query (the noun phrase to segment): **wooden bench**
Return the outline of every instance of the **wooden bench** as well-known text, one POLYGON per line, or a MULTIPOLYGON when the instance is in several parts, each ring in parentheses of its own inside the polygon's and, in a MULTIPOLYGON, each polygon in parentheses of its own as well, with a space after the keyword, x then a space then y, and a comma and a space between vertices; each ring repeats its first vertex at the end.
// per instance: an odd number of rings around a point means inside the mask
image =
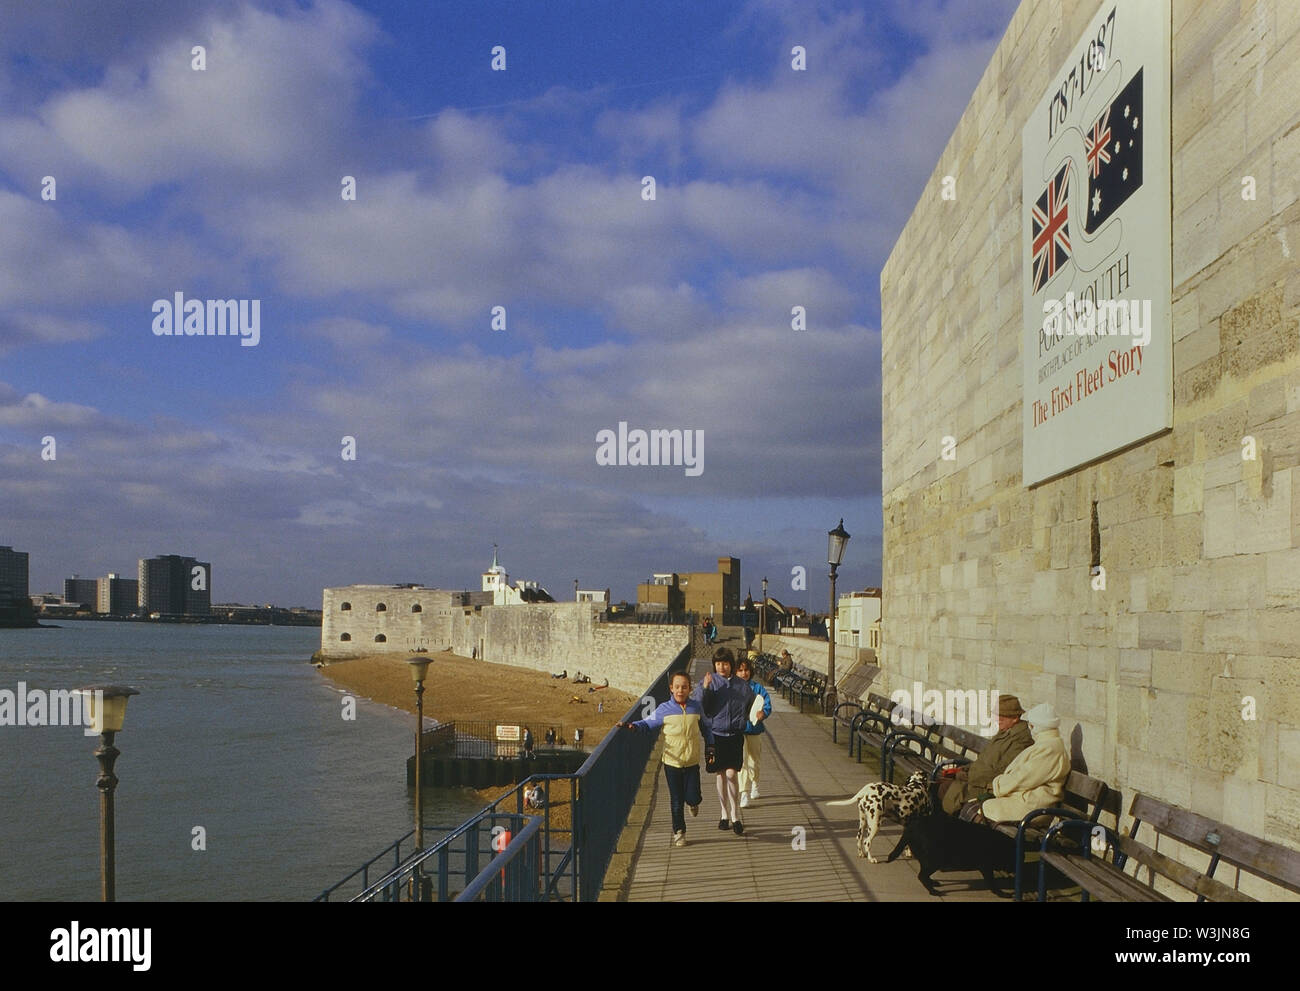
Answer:
MULTIPOLYGON (((861 762, 863 747, 868 744, 879 751, 883 747, 885 739, 894 727, 891 716, 896 704, 892 699, 870 692, 865 705, 859 705, 858 710, 850 715, 848 720, 849 738, 848 747, 851 755, 856 751, 857 762, 861 762)), ((837 741, 837 727, 833 721, 833 739, 837 741)))
POLYGON ((1257 900, 1213 876, 1219 865, 1225 862, 1239 870, 1294 893, 1300 893, 1300 852, 1243 832, 1199 814, 1140 794, 1133 797, 1130 813, 1133 820, 1128 835, 1077 820, 1058 823, 1042 837, 1038 899, 1045 898, 1045 867, 1051 866, 1082 887, 1081 901, 1093 896, 1102 901, 1167 901, 1174 900, 1154 887, 1157 874, 1202 901, 1253 901, 1257 900), (1207 867, 1198 870, 1159 852, 1137 838, 1144 822, 1157 843, 1162 835, 1201 852, 1210 857, 1207 867), (1078 835, 1077 848, 1061 849, 1048 846, 1057 833, 1072 832, 1078 835), (1104 838, 1108 848, 1098 856, 1093 855, 1094 841, 1104 838), (1144 883, 1138 876, 1145 867, 1149 879, 1144 883), (1130 862, 1136 865, 1133 875, 1124 870, 1130 862))
MULTIPOLYGON (((1120 792, 1100 780, 1072 769, 1065 783, 1065 794, 1061 805, 1034 810, 1017 823, 991 823, 992 828, 1015 841, 1015 901, 1023 900, 1023 879, 1026 850, 1031 846, 1040 847, 1040 889, 1045 892, 1045 880, 1041 851, 1050 839, 1058 833, 1064 823, 1076 823, 1076 828, 1085 827, 1089 834, 1094 827, 1106 828, 1100 821, 1101 814, 1109 814, 1117 821, 1122 807, 1120 792)), ((1069 857, 1069 851, 1057 850, 1069 857)))
MULTIPOLYGON (((990 827, 1014 843, 1014 858, 1009 866, 1015 876, 1015 899, 1023 899, 1025 851, 1032 846, 1041 846, 1058 821, 1086 824, 1089 830, 1098 823, 1102 814, 1109 814, 1118 822, 1122 796, 1104 782, 1073 769, 1066 780, 1062 805, 1033 811, 1018 823, 988 823, 990 827)), ((882 753, 882 780, 888 780, 920 770, 929 770, 932 796, 937 802, 935 790, 939 775, 945 767, 971 764, 988 744, 989 739, 962 727, 946 724, 926 724, 922 718, 913 726, 901 725, 892 730, 884 742, 882 753)), ((1040 858, 1040 887, 1046 884, 1040 858)))

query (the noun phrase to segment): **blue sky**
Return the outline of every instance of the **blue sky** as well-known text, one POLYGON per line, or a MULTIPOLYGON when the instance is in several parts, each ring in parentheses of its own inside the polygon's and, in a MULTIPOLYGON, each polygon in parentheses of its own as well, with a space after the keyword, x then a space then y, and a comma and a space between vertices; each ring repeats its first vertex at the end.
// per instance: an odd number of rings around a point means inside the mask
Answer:
POLYGON ((213 561, 213 600, 318 604, 322 586, 358 581, 410 581, 474 588, 496 542, 508 571, 564 595, 573 578, 633 599, 636 582, 655 571, 711 570, 718 555, 740 556, 744 587, 768 575, 778 599, 825 607, 825 534, 841 516, 852 535, 840 589, 880 582, 879 272, 1016 5, 938 2, 557 3, 104 2, 0 10, 0 542, 31 553, 32 591, 59 590, 63 576, 133 572, 137 557, 180 552, 213 561), (226 338, 153 336, 151 304, 181 291, 189 298, 261 299, 261 340, 254 348, 226 338), (704 431, 704 471, 596 465, 596 431, 629 427, 704 431), (807 568, 809 591, 789 589, 793 567, 807 568), (342 436, 356 437, 356 461, 340 458, 342 436), (507 329, 491 330, 491 307, 505 306, 507 329), (805 47, 807 70, 791 69, 791 46, 805 47), (356 201, 341 199, 342 176, 356 177, 356 201), (493 45, 505 47, 506 71, 491 71, 493 45), (791 329, 794 305, 806 307, 807 330, 791 329), (193 71, 192 46, 205 46, 206 70, 193 71), (41 200, 44 176, 55 176, 57 199, 41 200), (44 436, 56 438, 56 460, 41 460, 44 436), (643 176, 655 177, 655 200, 642 198, 643 176))

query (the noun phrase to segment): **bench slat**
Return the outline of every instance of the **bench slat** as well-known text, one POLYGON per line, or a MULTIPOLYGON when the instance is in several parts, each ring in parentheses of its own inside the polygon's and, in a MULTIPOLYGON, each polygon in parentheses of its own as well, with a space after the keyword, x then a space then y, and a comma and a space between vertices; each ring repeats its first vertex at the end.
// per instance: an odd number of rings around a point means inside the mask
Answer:
POLYGON ((1131 811, 1133 818, 1149 824, 1159 832, 1208 854, 1218 853, 1223 860, 1247 872, 1280 885, 1294 892, 1300 892, 1300 853, 1241 831, 1185 809, 1170 805, 1148 796, 1135 795, 1131 811), (1210 833, 1217 833, 1220 839, 1217 845, 1206 841, 1210 833))
POLYGON ((1257 900, 1242 893, 1225 884, 1164 855, 1129 837, 1120 834, 1116 837, 1120 851, 1150 869, 1174 881, 1189 891, 1215 901, 1252 902, 1257 900))
POLYGON ((1137 879, 1121 873, 1112 866, 1097 860, 1085 860, 1079 855, 1069 855, 1063 852, 1049 851, 1043 855, 1044 861, 1088 891, 1090 895, 1106 902, 1125 901, 1161 902, 1170 900, 1152 887, 1143 884, 1137 879))

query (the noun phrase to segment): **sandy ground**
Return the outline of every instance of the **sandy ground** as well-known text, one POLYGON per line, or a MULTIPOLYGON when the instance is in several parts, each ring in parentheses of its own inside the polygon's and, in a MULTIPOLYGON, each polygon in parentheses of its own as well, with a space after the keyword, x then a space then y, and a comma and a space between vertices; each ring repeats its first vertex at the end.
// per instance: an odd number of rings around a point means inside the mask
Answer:
MULTIPOLYGON (((639 698, 612 688, 590 691, 596 685, 575 685, 566 680, 552 679, 547 673, 470 659, 445 652, 427 654, 431 661, 425 682, 424 715, 441 721, 484 720, 501 723, 520 723, 531 728, 540 747, 548 725, 565 725, 571 737, 573 728, 583 727, 585 745, 592 748, 639 698), (596 711, 603 701, 604 713, 596 711)), ((323 675, 348 691, 414 714, 415 695, 405 654, 384 654, 329 664, 320 669, 323 675)))
MULTIPOLYGON (((594 685, 576 685, 543 672, 474 660, 445 652, 429 653, 431 662, 425 682, 424 715, 441 721, 482 720, 503 723, 519 723, 531 727, 538 747, 543 746, 547 726, 564 726, 571 742, 574 727, 583 727, 585 748, 592 749, 640 697, 611 688, 590 692, 594 685), (601 701, 605 712, 597 712, 601 701)), ((323 675, 339 686, 357 695, 413 713, 415 709, 415 695, 405 654, 384 654, 329 664, 319 669, 323 675)), ((568 783, 555 782, 549 791, 553 827, 567 828, 571 820, 568 783)), ((485 806, 512 787, 486 788, 478 792, 485 806)))

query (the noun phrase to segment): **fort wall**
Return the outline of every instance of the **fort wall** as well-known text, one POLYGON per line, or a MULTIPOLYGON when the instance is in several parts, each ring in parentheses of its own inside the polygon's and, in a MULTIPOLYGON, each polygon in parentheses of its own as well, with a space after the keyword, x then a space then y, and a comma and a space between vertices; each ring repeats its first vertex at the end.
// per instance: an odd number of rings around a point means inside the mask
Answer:
POLYGON ((1146 793, 1300 849, 1300 72, 1300 6, 1287 0, 1212 0, 1172 4, 1173 430, 1029 489, 1022 480, 1022 126, 1099 7, 1097 2, 1021 3, 882 273, 883 514, 884 518, 882 695, 919 681, 929 688, 992 688, 1056 706, 1077 767, 1133 793, 1146 793), (1106 587, 1097 589, 1090 570, 1095 503, 1106 587), (944 176, 956 177, 956 200, 941 196, 944 176), (942 459, 942 437, 956 438, 956 458, 942 459), (1255 460, 1242 457, 1248 436, 1259 446, 1255 460))

